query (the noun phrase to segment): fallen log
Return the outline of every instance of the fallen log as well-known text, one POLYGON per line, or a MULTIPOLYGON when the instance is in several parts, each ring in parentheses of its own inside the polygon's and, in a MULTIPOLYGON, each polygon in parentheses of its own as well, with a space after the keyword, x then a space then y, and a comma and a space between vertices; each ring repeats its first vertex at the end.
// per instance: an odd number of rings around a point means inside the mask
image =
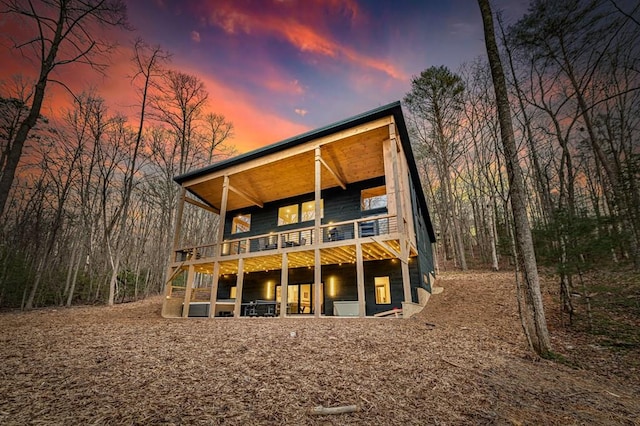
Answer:
POLYGON ((328 415, 348 413, 354 412, 358 411, 358 405, 348 405, 346 406, 332 407, 328 407, 318 406, 314 407, 310 410, 310 414, 315 415, 328 415))

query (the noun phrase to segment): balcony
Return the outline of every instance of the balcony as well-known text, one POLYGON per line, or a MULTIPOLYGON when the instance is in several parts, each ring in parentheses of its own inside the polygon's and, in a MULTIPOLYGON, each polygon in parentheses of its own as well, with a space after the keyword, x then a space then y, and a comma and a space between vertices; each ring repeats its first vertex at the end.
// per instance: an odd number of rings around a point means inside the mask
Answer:
POLYGON ((181 248, 175 251, 173 261, 177 263, 203 263, 236 259, 243 257, 253 257, 265 255, 273 255, 285 252, 292 252, 307 251, 316 248, 330 248, 356 244, 354 240, 370 237, 382 240, 388 240, 397 239, 397 216, 385 215, 369 217, 351 221, 323 224, 320 228, 320 235, 317 239, 314 226, 236 239, 225 240, 220 244, 215 243, 181 248), (216 256, 218 248, 220 255, 216 256))

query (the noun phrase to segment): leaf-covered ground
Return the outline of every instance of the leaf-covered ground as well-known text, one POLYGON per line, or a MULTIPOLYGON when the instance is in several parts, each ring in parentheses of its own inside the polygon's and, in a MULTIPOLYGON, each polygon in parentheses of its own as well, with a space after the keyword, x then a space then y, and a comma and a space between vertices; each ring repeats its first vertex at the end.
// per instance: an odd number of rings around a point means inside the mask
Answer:
MULTIPOLYGON (((440 283, 445 292, 432 298, 423 313, 411 319, 348 319, 274 318, 168 320, 160 318, 160 298, 113 307, 83 307, 68 309, 47 309, 26 313, 5 313, 0 316, 0 424, 269 424, 562 424, 640 424, 640 382, 637 366, 640 353, 637 347, 614 348, 593 343, 589 338, 554 326, 554 314, 549 314, 554 348, 563 362, 536 359, 527 351, 519 327, 511 273, 443 274, 440 283), (308 410, 319 405, 326 407, 357 405, 358 412, 313 417, 308 410)), ((547 297, 551 306, 553 283, 548 284, 547 297)))

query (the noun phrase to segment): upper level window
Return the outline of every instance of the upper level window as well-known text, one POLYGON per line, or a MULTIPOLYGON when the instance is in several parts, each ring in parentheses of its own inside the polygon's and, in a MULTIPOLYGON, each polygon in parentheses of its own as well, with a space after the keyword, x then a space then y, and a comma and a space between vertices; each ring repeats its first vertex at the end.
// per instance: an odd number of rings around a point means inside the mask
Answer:
POLYGON ((279 208, 278 213, 278 226, 286 225, 290 224, 299 223, 298 208, 298 204, 290 205, 279 208))
POLYGON ((238 215, 232 219, 232 226, 231 233, 233 234, 247 232, 250 230, 251 220, 251 214, 247 214, 243 215, 238 215))
MULTIPOLYGON (((310 201, 302 203, 301 218, 302 222, 306 221, 310 221, 315 219, 315 201, 310 201)), ((324 203, 322 199, 320 201, 321 218, 324 217, 324 203)))
POLYGON ((363 211, 370 210, 387 207, 387 199, 386 188, 383 184, 383 186, 365 189, 361 191, 361 210, 363 211))

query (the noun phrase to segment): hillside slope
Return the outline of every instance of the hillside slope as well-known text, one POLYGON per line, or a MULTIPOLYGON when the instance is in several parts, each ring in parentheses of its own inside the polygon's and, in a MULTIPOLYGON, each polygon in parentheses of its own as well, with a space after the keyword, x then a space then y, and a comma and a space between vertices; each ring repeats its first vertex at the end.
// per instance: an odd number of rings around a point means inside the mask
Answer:
MULTIPOLYGON (((0 314, 0 424, 52 423, 59 424, 532 424, 640 424, 640 383, 637 372, 624 365, 597 370, 587 361, 580 369, 530 356, 521 337, 510 273, 445 274, 440 282, 445 292, 432 298, 424 312, 411 319, 274 319, 270 318, 165 320, 160 317, 160 298, 113 307, 89 307, 0 314), (313 406, 330 406, 358 405, 356 413, 314 417, 308 413, 313 406)), ((559 331, 552 333, 554 348, 576 364, 584 357, 600 357, 600 364, 622 362, 601 348, 566 340, 571 336, 559 331)))

